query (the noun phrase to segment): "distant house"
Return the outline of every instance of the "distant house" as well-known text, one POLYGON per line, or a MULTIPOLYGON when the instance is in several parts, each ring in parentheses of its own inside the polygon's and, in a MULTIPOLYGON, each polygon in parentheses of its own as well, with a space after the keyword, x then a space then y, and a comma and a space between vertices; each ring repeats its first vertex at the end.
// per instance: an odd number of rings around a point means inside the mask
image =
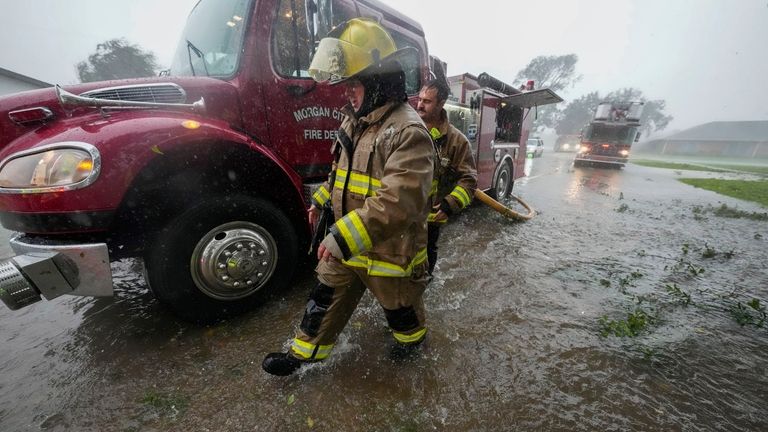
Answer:
POLYGON ((643 143, 641 151, 660 154, 677 155, 715 156, 749 158, 768 158, 768 121, 721 121, 707 123, 676 133, 661 139, 656 139, 643 143))
POLYGON ((0 96, 28 90, 50 87, 53 85, 21 74, 6 69, 0 68, 0 96))

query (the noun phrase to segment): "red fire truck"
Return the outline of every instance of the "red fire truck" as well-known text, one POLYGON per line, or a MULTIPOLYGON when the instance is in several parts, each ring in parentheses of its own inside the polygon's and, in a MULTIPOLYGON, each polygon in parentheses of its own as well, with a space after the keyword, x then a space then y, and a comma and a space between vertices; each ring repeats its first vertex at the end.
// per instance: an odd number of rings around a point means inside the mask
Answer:
MULTIPOLYGON (((305 214, 310 190, 327 177, 331 160, 330 147, 342 118, 339 109, 346 102, 341 88, 318 84, 306 74, 317 41, 336 25, 356 16, 372 17, 388 28, 397 45, 417 48, 412 56, 402 61, 412 104, 429 73, 427 46, 420 24, 375 0, 201 0, 191 12, 170 70, 156 78, 94 83, 26 92, 0 99, 0 223, 17 234, 10 240, 16 256, 0 264, 0 297, 12 310, 61 295, 112 296, 113 288, 110 261, 134 256, 144 260, 147 282, 158 299, 181 317, 196 321, 210 321, 252 308, 267 294, 285 288, 306 253, 311 231, 305 214)), ((523 157, 529 110, 545 92, 506 91, 493 84, 460 94, 477 102, 468 107, 458 103, 455 121, 474 128, 481 187, 506 192, 514 178, 523 172, 517 157, 523 157)))
POLYGON ((640 134, 640 120, 644 106, 644 102, 602 102, 596 109, 593 119, 582 131, 580 145, 574 160, 574 166, 581 166, 587 164, 609 166, 620 168, 625 165, 629 157, 631 145, 639 140, 640 134))
POLYGON ((523 89, 518 89, 485 73, 476 76, 467 73, 447 78, 453 95, 445 107, 449 117, 449 121, 467 136, 472 146, 478 170, 478 188, 482 190, 490 190, 492 196, 500 200, 509 197, 515 180, 523 176, 526 157, 526 144, 535 115, 535 110, 537 106, 561 102, 561 98, 549 89, 533 90, 534 82, 530 80, 523 89))

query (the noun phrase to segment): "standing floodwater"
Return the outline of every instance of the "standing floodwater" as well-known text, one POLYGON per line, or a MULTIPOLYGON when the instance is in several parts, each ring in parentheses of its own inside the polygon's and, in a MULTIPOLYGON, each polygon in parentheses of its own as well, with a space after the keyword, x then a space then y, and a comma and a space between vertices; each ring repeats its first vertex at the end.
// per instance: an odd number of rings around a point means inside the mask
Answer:
POLYGON ((766 209, 683 185, 675 172, 629 165, 623 171, 571 167, 568 155, 546 153, 513 189, 540 212, 528 223, 510 223, 483 206, 469 210, 444 228, 436 277, 427 290, 429 339, 421 357, 397 364, 388 359, 390 338, 382 312, 370 297, 365 297, 328 362, 309 367, 290 378, 270 377, 258 366, 265 353, 284 343, 300 318, 313 277, 309 271, 299 275, 293 289, 247 316, 214 327, 200 328, 178 321, 158 306, 135 273, 141 266, 127 261, 112 268, 120 277, 117 298, 104 300, 65 298, 39 303, 18 313, 0 309, 0 430, 169 431, 312 430, 332 431, 645 430, 768 430, 768 324, 764 321, 768 290, 768 222, 759 217, 721 218, 722 204, 757 217, 766 209))

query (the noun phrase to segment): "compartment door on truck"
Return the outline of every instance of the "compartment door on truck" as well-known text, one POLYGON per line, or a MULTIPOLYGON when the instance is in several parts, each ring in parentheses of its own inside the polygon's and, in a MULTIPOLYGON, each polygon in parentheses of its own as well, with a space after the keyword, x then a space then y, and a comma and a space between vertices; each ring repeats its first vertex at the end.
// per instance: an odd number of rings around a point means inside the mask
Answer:
POLYGON ((563 102, 562 98, 550 89, 538 89, 504 97, 502 102, 511 106, 516 106, 523 109, 523 116, 519 140, 521 146, 520 150, 522 157, 516 160, 516 164, 520 164, 520 169, 523 169, 525 158, 526 149, 524 146, 528 139, 529 132, 536 115, 536 107, 563 102))

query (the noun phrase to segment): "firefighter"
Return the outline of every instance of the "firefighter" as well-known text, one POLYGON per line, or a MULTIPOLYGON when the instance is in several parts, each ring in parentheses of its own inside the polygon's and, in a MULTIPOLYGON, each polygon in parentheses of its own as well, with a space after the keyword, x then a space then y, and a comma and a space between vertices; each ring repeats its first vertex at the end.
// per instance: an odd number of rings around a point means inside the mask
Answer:
POLYGON ((437 244, 440 234, 440 226, 446 222, 449 217, 459 212, 471 203, 477 184, 477 174, 474 160, 469 142, 462 132, 449 123, 444 105, 450 92, 448 85, 444 80, 438 78, 424 85, 420 92, 417 112, 425 123, 435 144, 439 161, 437 165, 435 178, 437 191, 433 196, 433 208, 428 217, 428 250, 429 275, 433 273, 437 258, 437 244))
POLYGON ((318 219, 319 209, 330 201, 335 222, 318 247, 317 284, 311 292, 298 330, 288 351, 268 354, 261 365, 267 373, 283 376, 291 374, 308 362, 320 361, 328 357, 339 334, 345 326, 367 288, 380 303, 394 338, 393 355, 409 354, 424 340, 427 330, 422 296, 427 282, 427 219, 430 207, 429 196, 434 168, 434 149, 429 135, 417 113, 407 102, 404 73, 397 59, 409 50, 398 50, 391 36, 374 20, 355 18, 335 29, 320 42, 309 69, 310 75, 316 80, 345 85, 349 103, 344 109, 345 116, 332 150, 335 159, 329 180, 314 193, 308 216, 312 224, 318 219))

